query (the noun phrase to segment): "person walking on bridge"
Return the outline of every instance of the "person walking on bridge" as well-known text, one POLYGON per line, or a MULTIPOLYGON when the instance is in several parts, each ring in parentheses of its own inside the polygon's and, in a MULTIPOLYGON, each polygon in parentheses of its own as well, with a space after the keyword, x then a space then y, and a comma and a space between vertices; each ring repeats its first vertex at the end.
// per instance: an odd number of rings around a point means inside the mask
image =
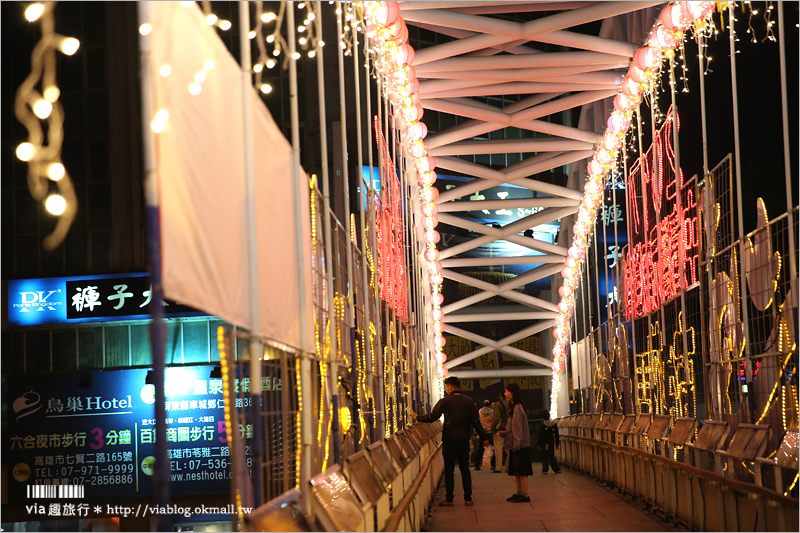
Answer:
POLYGON ((522 402, 520 387, 515 383, 509 383, 505 389, 505 396, 509 402, 511 414, 508 420, 505 435, 505 448, 509 451, 508 474, 515 477, 517 492, 506 501, 517 503, 530 502, 528 491, 528 476, 533 475, 530 450, 531 443, 526 411, 522 402))
POLYGON ((415 421, 430 423, 434 422, 444 415, 442 438, 442 450, 444 462, 444 471, 446 495, 446 499, 438 505, 443 506, 454 506, 454 469, 457 461, 461 473, 465 504, 469 506, 473 505, 471 476, 469 463, 470 457, 470 441, 473 427, 484 442, 484 446, 488 446, 488 436, 480 423, 477 408, 474 400, 470 397, 461 393, 459 378, 450 375, 444 382, 446 396, 437 402, 430 414, 417 414, 411 410, 412 417, 415 421))

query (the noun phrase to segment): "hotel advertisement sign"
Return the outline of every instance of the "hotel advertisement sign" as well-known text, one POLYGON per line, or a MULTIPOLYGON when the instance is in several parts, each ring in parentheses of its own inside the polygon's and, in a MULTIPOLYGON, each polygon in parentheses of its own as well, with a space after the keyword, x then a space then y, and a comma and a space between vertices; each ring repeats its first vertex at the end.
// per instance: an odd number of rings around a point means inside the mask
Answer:
MULTIPOLYGON (((86 498, 150 496, 154 493, 153 470, 155 459, 155 386, 146 383, 147 368, 83 373, 21 376, 4 389, 4 402, 8 407, 8 422, 4 435, 3 462, 9 473, 8 492, 10 501, 24 501, 31 485, 80 485, 86 498)), ((210 378, 211 366, 167 368, 166 397, 167 436, 170 464, 170 489, 173 494, 229 492, 231 459, 225 431, 223 385, 220 378, 210 378)), ((250 389, 249 379, 244 377, 235 381, 235 388, 247 394, 250 389)), ((244 438, 252 437, 252 426, 245 424, 238 428, 244 438)), ((249 394, 235 399, 236 407, 249 407, 238 403, 251 401, 249 394)), ((252 466, 249 446, 246 440, 245 453, 248 466, 252 466)))

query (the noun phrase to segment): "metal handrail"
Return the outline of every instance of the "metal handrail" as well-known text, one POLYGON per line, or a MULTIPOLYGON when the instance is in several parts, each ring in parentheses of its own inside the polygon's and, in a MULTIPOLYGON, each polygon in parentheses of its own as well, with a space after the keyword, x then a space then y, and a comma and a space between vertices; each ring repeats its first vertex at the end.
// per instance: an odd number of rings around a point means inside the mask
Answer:
POLYGON ((403 517, 408 510, 422 484, 425 479, 430 468, 431 463, 442 448, 442 444, 440 442, 436 448, 426 461, 409 490, 393 512, 386 526, 386 531, 391 532, 396 532, 403 517))

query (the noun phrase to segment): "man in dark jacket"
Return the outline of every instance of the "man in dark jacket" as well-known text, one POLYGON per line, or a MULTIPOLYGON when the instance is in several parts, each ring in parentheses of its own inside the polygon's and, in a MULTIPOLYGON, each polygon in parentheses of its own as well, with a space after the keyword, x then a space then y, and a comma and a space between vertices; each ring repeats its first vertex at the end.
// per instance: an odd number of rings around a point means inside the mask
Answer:
POLYGON ((555 421, 550 420, 549 410, 543 409, 541 412, 543 423, 539 433, 537 447, 542 451, 542 473, 548 473, 548 466, 552 466, 553 470, 557 474, 561 472, 554 450, 560 446, 559 430, 555 421))
POLYGON ((454 506, 454 469, 457 461, 461 474, 464 493, 465 505, 469 506, 473 505, 471 479, 469 463, 470 439, 474 428, 487 447, 489 437, 481 426, 476 405, 473 399, 460 393, 460 381, 456 376, 450 376, 444 381, 446 396, 437 402, 430 414, 418 415, 412 411, 412 416, 416 421, 431 423, 437 420, 444 414, 442 441, 442 450, 444 462, 444 470, 446 494, 446 500, 441 502, 439 506, 454 506))

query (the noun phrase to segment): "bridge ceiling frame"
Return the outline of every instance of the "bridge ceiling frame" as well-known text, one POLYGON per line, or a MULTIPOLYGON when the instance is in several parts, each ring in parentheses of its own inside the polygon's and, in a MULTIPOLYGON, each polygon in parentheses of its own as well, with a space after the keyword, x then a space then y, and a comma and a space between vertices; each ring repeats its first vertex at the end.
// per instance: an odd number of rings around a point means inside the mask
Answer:
POLYGON ((565 263, 567 247, 523 234, 542 224, 557 224, 578 211, 583 190, 541 180, 538 175, 569 165, 580 165, 593 156, 603 133, 550 120, 554 115, 596 104, 615 96, 629 64, 640 44, 611 38, 613 19, 665 3, 661 1, 539 2, 487 1, 404 2, 399 3, 405 23, 454 39, 417 50, 413 65, 420 83, 420 103, 426 110, 454 116, 454 126, 427 135, 428 154, 436 158, 437 171, 454 171, 468 180, 441 193, 436 201, 439 220, 468 236, 441 248, 442 276, 478 292, 442 306, 447 332, 478 344, 477 349, 446 362, 445 367, 464 377, 472 375, 457 366, 496 350, 531 364, 515 369, 504 369, 498 376, 550 375, 551 359, 510 345, 555 326, 557 293, 551 301, 519 292, 521 286, 559 274, 565 263), (479 222, 469 214, 470 210, 533 209, 535 213, 498 227, 479 222), (474 267, 501 267, 509 265, 531 265, 530 270, 496 284, 474 277, 474 267), (467 200, 469 196, 502 184, 532 190, 530 197, 467 200), (504 168, 495 168, 465 160, 464 155, 524 154, 522 160, 504 168), (526 255, 475 257, 475 249, 504 241, 520 246, 526 255), (466 329, 471 324, 504 323, 504 328, 519 324, 517 332, 493 339, 466 329), (533 132, 535 137, 511 139, 492 138, 508 127, 533 132), (489 97, 513 96, 519 100, 500 107, 487 103, 489 97), (517 305, 480 305, 497 295, 517 305), (514 13, 539 13, 524 22, 506 20, 514 13), (545 52, 541 44, 561 46, 559 51, 545 52), (586 34, 587 27, 600 28, 597 35, 586 34))

